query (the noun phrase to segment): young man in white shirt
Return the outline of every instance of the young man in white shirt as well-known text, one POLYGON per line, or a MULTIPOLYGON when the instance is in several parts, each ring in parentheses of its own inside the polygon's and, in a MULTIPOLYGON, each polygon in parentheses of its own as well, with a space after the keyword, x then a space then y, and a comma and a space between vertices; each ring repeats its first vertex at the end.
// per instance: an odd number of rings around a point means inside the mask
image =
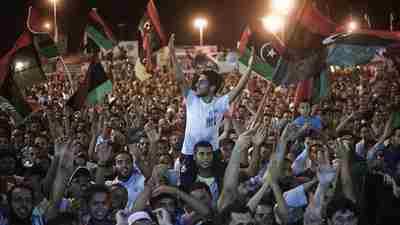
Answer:
POLYGON ((172 34, 169 44, 170 55, 179 87, 185 99, 186 109, 186 124, 185 137, 182 152, 186 158, 188 157, 192 159, 194 147, 199 141, 206 141, 212 144, 214 152, 219 149, 218 138, 218 129, 223 119, 223 114, 229 111, 229 104, 233 102, 240 94, 248 82, 250 75, 254 57, 250 57, 248 72, 242 76, 237 86, 227 94, 220 97, 216 95, 223 82, 221 75, 214 71, 204 71, 197 74, 198 79, 194 86, 196 90, 191 90, 186 80, 176 56, 174 43, 175 39, 172 34))

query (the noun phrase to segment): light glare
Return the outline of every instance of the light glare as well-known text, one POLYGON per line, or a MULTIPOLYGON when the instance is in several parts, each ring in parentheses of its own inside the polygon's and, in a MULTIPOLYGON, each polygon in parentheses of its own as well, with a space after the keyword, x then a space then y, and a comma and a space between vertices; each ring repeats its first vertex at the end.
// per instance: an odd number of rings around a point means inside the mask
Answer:
POLYGON ((284 18, 280 16, 274 15, 270 15, 272 16, 267 16, 263 18, 262 19, 263 24, 265 29, 273 33, 276 33, 282 30, 284 26, 284 18))

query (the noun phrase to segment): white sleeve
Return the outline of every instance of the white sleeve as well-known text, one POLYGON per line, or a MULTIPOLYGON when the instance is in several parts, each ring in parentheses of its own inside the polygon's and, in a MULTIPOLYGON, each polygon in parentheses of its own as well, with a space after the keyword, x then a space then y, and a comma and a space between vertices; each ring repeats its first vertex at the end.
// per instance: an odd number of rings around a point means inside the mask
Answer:
POLYGON ((185 102, 187 106, 191 105, 195 97, 197 97, 193 91, 191 90, 189 90, 188 93, 185 98, 185 102))
POLYGON ((220 112, 224 113, 229 111, 229 95, 225 95, 221 97, 217 100, 217 105, 216 103, 217 108, 220 112))
POLYGON ((292 170, 294 175, 298 175, 306 170, 306 162, 308 158, 308 152, 307 148, 303 150, 303 152, 299 155, 298 155, 294 162, 292 164, 292 170))

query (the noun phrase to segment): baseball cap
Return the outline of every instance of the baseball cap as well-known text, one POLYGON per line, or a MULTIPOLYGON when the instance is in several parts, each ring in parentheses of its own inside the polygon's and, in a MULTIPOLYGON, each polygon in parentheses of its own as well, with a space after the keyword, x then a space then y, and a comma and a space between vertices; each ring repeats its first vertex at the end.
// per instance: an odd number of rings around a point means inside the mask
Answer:
POLYGON ((131 225, 136 222, 142 220, 147 220, 152 221, 152 220, 148 213, 143 211, 138 211, 140 212, 137 212, 129 216, 128 221, 128 225, 131 225))

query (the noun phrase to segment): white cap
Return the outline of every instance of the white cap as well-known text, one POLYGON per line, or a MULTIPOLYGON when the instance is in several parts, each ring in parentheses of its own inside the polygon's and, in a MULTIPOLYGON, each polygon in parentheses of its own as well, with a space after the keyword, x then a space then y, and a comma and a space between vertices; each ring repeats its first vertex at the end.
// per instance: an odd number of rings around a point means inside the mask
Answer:
POLYGON ((142 211, 134 213, 130 216, 129 216, 128 220, 128 224, 131 225, 136 222, 140 220, 146 220, 144 219, 148 220, 152 221, 152 220, 148 213, 143 211, 142 211))

